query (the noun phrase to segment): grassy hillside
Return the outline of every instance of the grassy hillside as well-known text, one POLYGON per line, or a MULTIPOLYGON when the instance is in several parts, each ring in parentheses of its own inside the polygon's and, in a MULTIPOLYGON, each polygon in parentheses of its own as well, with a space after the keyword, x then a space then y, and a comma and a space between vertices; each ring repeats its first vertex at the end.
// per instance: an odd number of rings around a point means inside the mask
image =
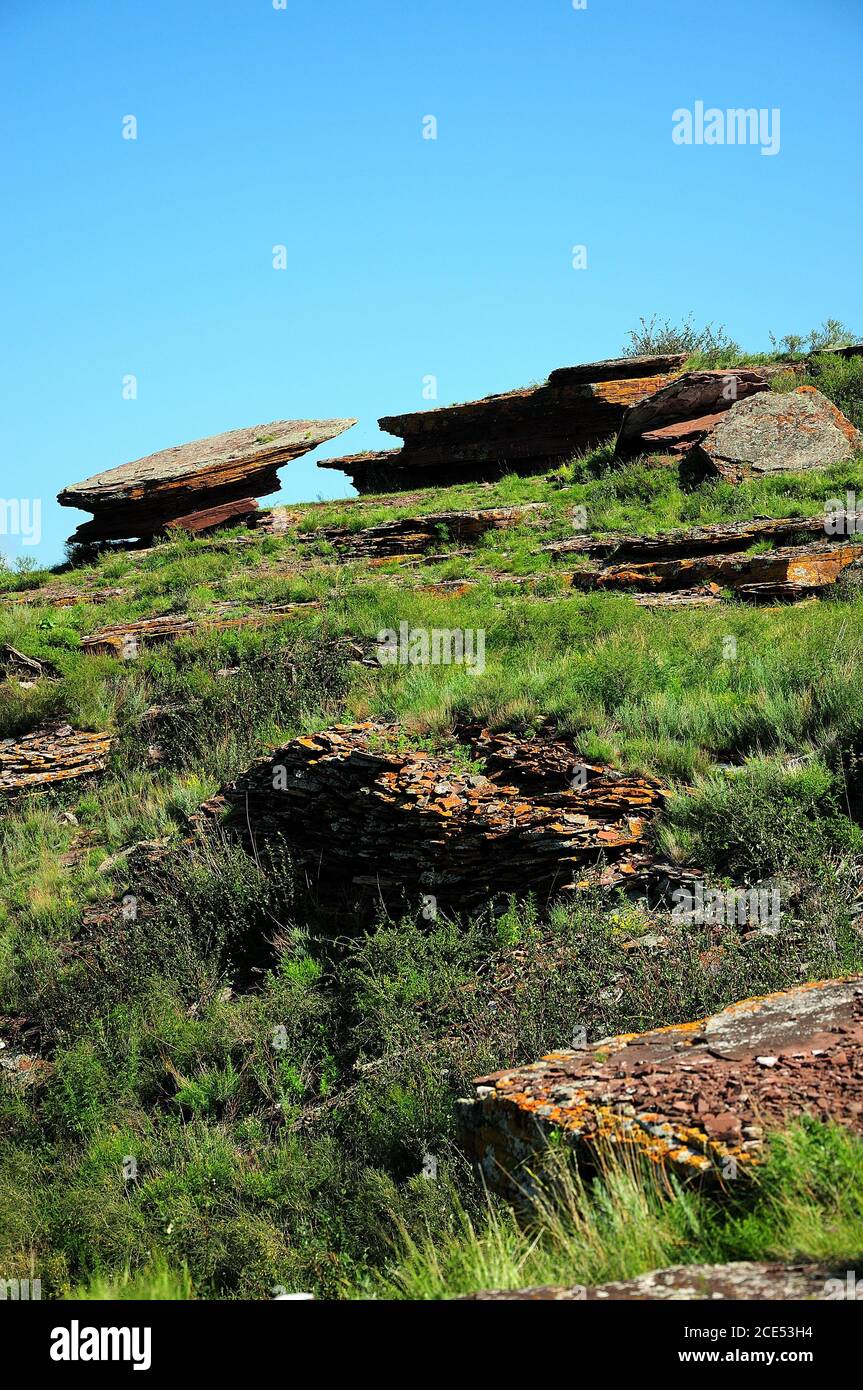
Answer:
MULTIPOLYGON (((820 516, 827 498, 863 493, 863 457, 827 472, 681 491, 675 471, 649 458, 618 467, 603 447, 544 478, 507 477, 499 483, 296 508, 283 536, 233 532, 104 555, 53 574, 0 572, 0 640, 48 664, 57 679, 0 683, 0 738, 16 738, 52 720, 117 736, 107 775, 0 805, 0 1034, 52 1063, 42 1083, 0 1089, 0 1267, 8 1278, 37 1271, 50 1295, 268 1298, 277 1287, 335 1296, 436 1297, 478 1286, 631 1275, 664 1260, 764 1255, 849 1258, 863 1248, 863 1159, 858 1141, 805 1128, 777 1143, 762 1184, 719 1212, 707 1196, 673 1204, 643 1173, 616 1178, 577 1203, 569 1189, 544 1210, 537 1244, 479 1186, 455 1146, 455 1101, 479 1072, 531 1059, 569 1039, 575 1019, 594 1037, 697 1017, 742 996, 863 968, 857 901, 862 840, 857 765, 863 743, 863 591, 852 577, 818 602, 755 608, 731 600, 711 609, 642 610, 629 597, 569 591, 544 544, 573 534, 573 510, 585 508, 588 533, 645 532, 760 516, 820 516), (731 884, 782 875, 792 888, 779 934, 749 943, 734 929, 662 927, 672 946, 658 954, 630 948, 654 924, 645 910, 588 894, 543 913, 530 902, 460 920, 384 916, 371 931, 332 931, 284 852, 260 864, 224 835, 206 843, 190 836, 188 816, 257 755, 299 733, 373 716, 400 721, 404 739, 423 748, 456 748, 468 723, 528 733, 549 725, 572 737, 585 759, 662 775, 677 792, 656 832, 662 850, 731 884), (345 560, 317 531, 339 523, 359 530, 399 516, 529 501, 544 504, 515 529, 490 533, 467 554, 445 534, 428 562, 345 560), (178 611, 203 617, 225 599, 247 612, 269 602, 318 601, 283 624, 188 635, 125 662, 81 651, 80 638, 102 626, 178 611), (413 627, 485 629, 486 669, 359 665, 355 649, 405 620, 413 627), (155 910, 128 932, 99 909, 129 889, 127 849, 144 840, 175 850, 140 879, 155 910), (72 587, 81 601, 59 608, 50 592, 72 587)), ((863 425, 863 365, 821 359, 812 379, 863 425)))

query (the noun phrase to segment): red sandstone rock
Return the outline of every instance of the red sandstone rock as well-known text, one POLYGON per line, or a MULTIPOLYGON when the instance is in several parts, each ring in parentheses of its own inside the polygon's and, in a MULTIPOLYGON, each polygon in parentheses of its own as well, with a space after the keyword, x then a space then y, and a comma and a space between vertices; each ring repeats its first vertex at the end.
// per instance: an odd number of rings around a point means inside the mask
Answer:
POLYGON ((181 530, 194 534, 208 534, 224 526, 236 525, 249 521, 258 510, 258 502, 253 498, 246 498, 201 510, 179 517, 167 523, 167 530, 181 530))
POLYGON ((240 835, 252 835, 259 849, 271 837, 279 836, 310 877, 317 892, 355 898, 366 888, 372 897, 430 893, 453 907, 471 906, 492 896, 535 891, 546 897, 561 892, 585 866, 624 859, 641 846, 648 825, 668 793, 660 781, 585 766, 577 783, 574 773, 583 766, 576 750, 563 740, 520 741, 505 735, 482 734, 473 742, 477 758, 486 765, 487 773, 470 772, 448 757, 400 747, 398 726, 368 724, 335 728, 296 740, 250 769, 209 806, 212 811, 227 808, 240 835))
POLYGON ((557 370, 543 386, 522 389, 458 405, 382 418, 379 427, 404 439, 404 449, 320 461, 319 466, 346 471, 359 491, 366 492, 497 477, 509 471, 532 473, 543 470, 617 433, 627 407, 664 386, 684 363, 685 353, 649 358, 627 358, 557 370))
POLYGON ((770 391, 766 375, 758 369, 730 368, 725 370, 694 371, 680 375, 627 410, 620 427, 616 447, 617 455, 624 456, 650 451, 651 446, 660 443, 671 447, 708 431, 714 416, 722 416, 734 403, 755 394, 770 391))

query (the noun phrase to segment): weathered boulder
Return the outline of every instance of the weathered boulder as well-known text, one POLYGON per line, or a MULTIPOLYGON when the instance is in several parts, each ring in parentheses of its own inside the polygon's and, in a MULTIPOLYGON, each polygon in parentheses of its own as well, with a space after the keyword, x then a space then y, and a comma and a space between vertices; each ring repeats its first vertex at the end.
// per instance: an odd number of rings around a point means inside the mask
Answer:
POLYGON ((485 1291, 461 1297, 460 1301, 682 1301, 718 1300, 777 1301, 863 1300, 863 1279, 857 1277, 857 1271, 816 1264, 789 1264, 741 1261, 720 1265, 690 1264, 655 1270, 630 1279, 593 1286, 541 1286, 516 1290, 485 1291))
POLYGON ((252 837, 258 848, 277 836, 305 869, 315 891, 356 901, 366 891, 370 899, 429 893, 451 908, 473 906, 493 896, 537 892, 545 897, 561 892, 585 866, 624 858, 641 845, 650 821, 669 793, 660 781, 584 765, 572 745, 557 739, 523 741, 504 735, 481 734, 471 746, 486 772, 477 772, 445 755, 404 748, 399 726, 370 723, 335 728, 296 739, 270 757, 261 760, 207 806, 211 813, 227 810, 239 835, 252 837))
POLYGON ((624 457, 661 448, 673 452, 706 434, 736 402, 770 390, 765 372, 752 368, 728 368, 730 369, 692 371, 679 376, 628 409, 623 417, 616 443, 616 455, 624 457))
POLYGON ((489 1182, 515 1195, 526 1178, 519 1170, 534 1160, 554 1131, 588 1162, 614 1151, 633 1151, 682 1175, 729 1176, 749 1170, 760 1160, 766 1132, 805 1114, 863 1131, 863 976, 804 985, 788 991, 736 1003, 712 1017, 636 1035, 619 1035, 578 1049, 550 1053, 538 1062, 478 1078, 475 1099, 461 1103, 464 1145, 481 1164, 489 1182))
POLYGON ((59 725, 35 731, 19 740, 11 739, 0 741, 0 795, 40 789, 62 781, 104 772, 113 742, 112 736, 103 732, 92 733, 75 731, 68 725, 59 725))
POLYGON ((715 476, 733 484, 752 477, 813 469, 824 469, 850 458, 863 449, 863 438, 847 418, 824 396, 813 387, 803 386, 788 394, 766 393, 738 401, 706 435, 687 452, 681 463, 681 481, 694 484, 715 476))
POLYGON ((189 513, 275 492, 279 487, 278 468, 344 432, 357 422, 352 419, 320 421, 304 420, 280 421, 236 430, 168 449, 107 471, 64 489, 58 496, 59 504, 92 512, 94 519, 79 526, 72 539, 79 543, 155 536, 170 522, 189 513))
POLYGON ((584 449, 590 448, 617 432, 627 407, 664 386, 683 365, 685 353, 652 357, 626 358, 559 369, 541 386, 517 390, 458 405, 380 419, 380 428, 405 440, 403 448, 319 461, 319 466, 346 472, 360 492, 496 478, 509 471, 524 473, 540 472, 584 449))

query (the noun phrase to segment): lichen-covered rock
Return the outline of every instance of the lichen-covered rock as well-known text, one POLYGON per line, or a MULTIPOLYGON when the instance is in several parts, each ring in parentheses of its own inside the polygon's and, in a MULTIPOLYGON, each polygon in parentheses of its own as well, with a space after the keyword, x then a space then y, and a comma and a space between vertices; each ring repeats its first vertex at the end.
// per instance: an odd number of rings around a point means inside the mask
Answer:
POLYGON ((104 772, 113 742, 112 736, 103 732, 92 733, 75 731, 68 725, 59 725, 34 732, 18 740, 10 739, 0 741, 0 795, 40 789, 70 779, 104 772))
POLYGON ((803 386, 788 394, 766 393, 740 401, 732 407, 701 441, 692 447, 681 462, 681 480, 694 485, 713 476, 734 484, 753 477, 814 469, 824 469, 850 458, 863 449, 863 438, 847 418, 824 396, 814 388, 803 386))
POLYGON ((820 982, 734 1004, 713 1017, 642 1033, 612 1037, 577 1050, 552 1052, 536 1063, 478 1078, 475 1099, 462 1103, 465 1147, 482 1165, 488 1181, 514 1194, 531 1181, 522 1169, 531 1163, 552 1133, 560 1133, 572 1148, 589 1160, 625 1149, 685 1175, 733 1178, 759 1162, 766 1132, 802 1115, 815 1116, 863 1132, 863 975, 846 979, 820 982))
POLYGON ((168 449, 101 473, 64 489, 58 496, 59 504, 92 512, 94 520, 81 524, 72 539, 79 543, 155 536, 170 521, 189 513, 275 492, 279 489, 278 468, 352 427, 355 419, 319 421, 307 420, 279 421, 236 430, 168 449))
POLYGON ((765 372, 754 368, 728 368, 730 369, 692 371, 678 376, 629 408, 623 417, 616 443, 616 453, 623 457, 664 447, 673 452, 707 433, 735 403, 757 394, 769 391, 769 383, 765 372))

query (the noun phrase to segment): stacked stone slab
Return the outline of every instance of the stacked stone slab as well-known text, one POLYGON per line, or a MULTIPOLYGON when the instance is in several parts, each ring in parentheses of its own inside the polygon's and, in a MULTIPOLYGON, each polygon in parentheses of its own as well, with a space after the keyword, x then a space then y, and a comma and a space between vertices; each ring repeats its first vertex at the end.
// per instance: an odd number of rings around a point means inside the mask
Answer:
POLYGON ((66 725, 57 725, 35 731, 18 740, 10 739, 0 741, 0 795, 39 790, 61 782, 88 775, 97 775, 105 771, 113 743, 112 737, 106 733, 79 732, 66 725))
POLYGON ((248 510, 250 500, 279 490, 278 468, 352 427, 355 419, 319 421, 307 420, 279 421, 242 429, 171 448, 99 474, 64 489, 58 496, 59 504, 92 512, 93 519, 80 525, 71 539, 77 543, 153 537, 178 518, 244 501, 248 510))
POLYGON ((360 493, 496 478, 507 472, 539 473, 616 434, 627 408, 667 384, 683 366, 686 353, 624 358, 557 369, 544 384, 449 407, 379 419, 380 428, 404 440, 403 449, 374 452, 320 461, 319 467, 346 472, 360 493))
POLYGON ((591 1165, 616 1152, 631 1152, 683 1176, 730 1177, 749 1171, 762 1159, 766 1134, 803 1115, 832 1120, 863 1134, 863 976, 809 984, 784 992, 736 1003, 712 1017, 640 1034, 611 1037, 581 1049, 550 1053, 538 1062, 478 1078, 475 1098, 462 1105, 463 1140, 491 1183, 516 1196, 530 1180, 527 1172, 552 1133, 560 1133, 581 1159, 591 1165))

